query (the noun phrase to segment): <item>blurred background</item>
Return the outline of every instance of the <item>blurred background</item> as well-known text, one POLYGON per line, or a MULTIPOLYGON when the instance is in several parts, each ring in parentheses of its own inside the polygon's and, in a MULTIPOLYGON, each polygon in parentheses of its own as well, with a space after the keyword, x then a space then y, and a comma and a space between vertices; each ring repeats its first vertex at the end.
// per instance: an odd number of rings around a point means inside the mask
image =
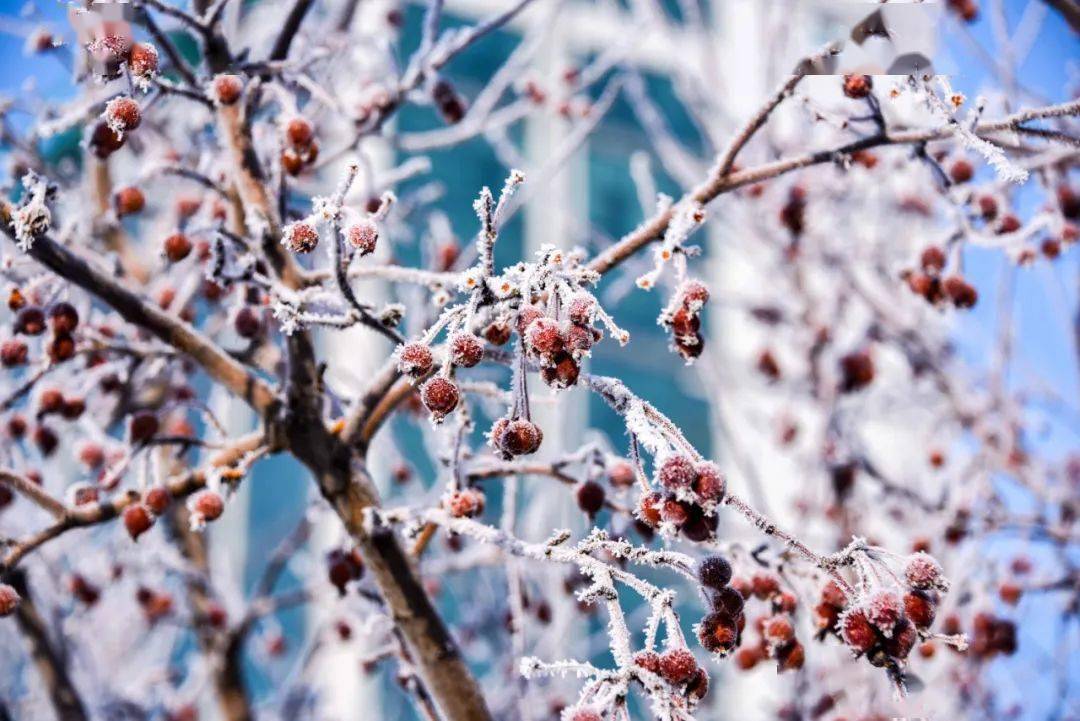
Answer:
MULTIPOLYGON (((636 176, 650 175, 657 191, 676 197, 696 181, 727 128, 747 117, 801 56, 850 32, 851 4, 823 0, 662 0, 653 4, 622 1, 540 3, 452 61, 445 73, 465 98, 476 98, 491 75, 526 39, 549 84, 609 54, 633 70, 612 100, 603 82, 558 112, 532 113, 519 122, 445 149, 437 143, 442 122, 432 108, 409 105, 397 115, 388 139, 372 139, 367 150, 378 171, 421 157, 426 169, 397 188, 399 197, 431 201, 415 228, 396 232, 394 253, 401 261, 432 264, 447 242, 468 243, 477 229, 472 203, 481 186, 499 187, 512 166, 526 170, 526 201, 498 240, 497 263, 510 264, 549 243, 602 248, 633 228, 645 217, 636 176), (708 128, 685 110, 687 103, 704 102, 684 66, 705 67, 716 125, 708 128), (592 131, 581 137, 576 104, 604 109, 592 131), (656 153, 670 134, 695 160, 681 164, 679 153, 656 153), (545 162, 562 153, 558 166, 545 162)), ((759 489, 781 522, 801 527, 797 468, 770 461, 766 442, 739 409, 758 402, 763 417, 785 402, 783 390, 762 383, 752 368, 768 339, 744 328, 735 308, 715 307, 706 313, 708 362, 684 367, 667 349, 668 339, 655 320, 667 293, 634 291, 631 280, 650 266, 646 257, 600 289, 609 311, 634 339, 629 353, 610 342, 597 345, 588 371, 616 375, 676 421, 701 453, 733 467, 734 485, 747 484, 727 444, 733 434, 741 437, 742 454, 759 455, 759 489), (730 405, 716 396, 721 383, 737 389, 730 405)), ((976 378, 993 372, 991 348, 1005 313, 1011 314, 1018 356, 1005 373, 1008 385, 1043 392, 1027 443, 1036 452, 1060 459, 1078 449, 1077 318, 1080 258, 1076 252, 1016 272, 1008 257, 995 249, 971 249, 964 256, 965 273, 986 299, 970 313, 946 322, 959 356, 976 378)), ((965 24, 933 2, 908 17, 907 38, 967 97, 999 92, 1003 77, 1013 84, 1012 109, 1074 98, 1080 79, 1080 46, 1075 32, 1041 0, 989 0, 975 22, 965 24)), ((298 464, 274 458, 259 465, 222 521, 210 530, 216 577, 242 595, 258 580, 272 551, 292 532, 312 501, 312 485, 298 464)), ((1074 719, 1080 708, 1077 624, 1060 628, 1034 597, 1009 612, 1025 619, 1018 655, 994 661, 990 670, 1004 706, 1021 702, 1023 719, 1074 719)), ((70 38, 67 3, 5 1, 0 4, 0 85, 4 123, 23 128, 40 100, 62 100, 76 93, 63 52, 32 58, 26 40, 43 24, 70 38)), ((577 389, 538 406, 547 454, 555 455, 594 440, 620 455, 627 449, 623 424, 598 398, 577 389)), ((439 472, 426 455, 428 426, 406 417, 395 420, 371 453, 375 478, 389 499, 437 490, 439 472)), ((321 691, 334 699, 332 719, 410 718, 414 709, 387 670, 364 674, 324 653, 321 691)), ((261 657, 246 665, 255 698, 270 704, 287 684, 287 672, 310 648, 311 633, 337 613, 332 601, 280 613, 268 622, 267 635, 281 635, 286 649, 268 670, 261 657)), ((763 281, 727 250, 739 243, 737 226, 724 224, 726 197, 709 211, 720 219, 695 238, 704 252, 690 270, 716 288, 736 289, 763 281)), ((400 67, 419 43, 423 4, 362 0, 353 27, 385 35, 400 67)), ((335 391, 354 392, 390 348, 359 330, 322 338, 335 391)), ((708 719, 772 718, 776 680, 770 670, 748 679, 712 667, 716 695, 738 692, 742 703, 702 713, 708 719)), ((552 527, 586 528, 570 494, 554 495, 537 487, 523 490, 521 536, 540 540, 552 527)), ((502 595, 501 584, 448 578, 438 587, 439 604, 458 633, 485 636, 482 620, 468 617, 466 600, 502 595)), ((502 0, 447 0, 445 24, 471 24, 503 8, 502 0)), ((1028 547, 1023 540, 1002 536, 974 549, 971 562, 988 564, 1028 547)), ((47 139, 44 153, 58 164, 78 162, 79 129, 47 139)), ((246 410, 222 396, 211 404, 238 434, 252 425, 246 410)), ((244 0, 244 12, 273 24, 285 3, 244 0)), ((341 542, 343 534, 333 522, 314 530, 310 544, 319 549, 341 542)), ((177 25, 165 23, 169 37, 195 62, 199 44, 177 25)), ((835 91, 839 78, 825 74, 805 81, 804 95, 835 91)), ((1042 195, 1025 188, 1014 210, 1023 217, 1036 211, 1042 195)), ((473 662, 482 667, 506 649, 492 637, 485 656, 471 644, 473 662)), ((894 420, 926 438, 934 435, 930 418, 894 420)), ((776 131, 784 144, 799 126, 779 118, 776 131)), ((297 584, 301 569, 290 568, 278 582, 283 590, 297 584)), ((543 577, 555 593, 566 569, 555 569, 543 577)), ((1010 496, 1021 509, 1028 500, 1019 487, 1010 496)), ((909 453, 898 433, 892 455, 909 453)), ((316 12, 333 13, 337 2, 326 2, 316 12)), ((724 517, 720 532, 742 521, 724 517)), ((602 614, 591 619, 594 632, 603 626, 602 614)), ((875 62, 869 51, 855 63, 875 62)), ((554 637, 573 626, 556 624, 554 637)), ((372 282, 370 294, 388 292, 372 282)), ((543 642, 530 650, 543 658, 543 642)))

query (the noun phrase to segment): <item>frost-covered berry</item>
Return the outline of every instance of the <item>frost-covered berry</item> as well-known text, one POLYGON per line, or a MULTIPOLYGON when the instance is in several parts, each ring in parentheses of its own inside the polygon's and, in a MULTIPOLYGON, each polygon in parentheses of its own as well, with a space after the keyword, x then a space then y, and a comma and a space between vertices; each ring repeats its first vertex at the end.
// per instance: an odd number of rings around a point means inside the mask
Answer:
POLYGON ((573 296, 568 304, 567 311, 571 323, 581 326, 586 326, 592 323, 596 313, 596 301, 592 296, 586 293, 578 293, 573 296))
POLYGON ((605 491, 602 485, 594 481, 586 481, 579 486, 576 493, 577 502, 580 509, 591 517, 595 516, 603 507, 605 499, 605 491))
POLYGON ((744 596, 735 588, 731 586, 728 586, 718 589, 710 595, 711 604, 714 611, 724 614, 733 619, 737 617, 742 613, 745 603, 744 596))
POLYGON ((455 409, 459 401, 459 390, 456 384, 449 379, 439 376, 430 379, 422 386, 420 396, 424 405, 431 413, 433 418, 436 422, 441 421, 444 417, 455 409))
POLYGON ((637 518, 651 528, 655 528, 661 524, 661 508, 663 504, 663 500, 662 495, 656 492, 651 493, 643 494, 639 499, 635 510, 635 514, 637 518))
POLYGON ((469 518, 477 516, 483 512, 485 504, 485 498, 483 493, 477 489, 468 488, 452 492, 444 501, 444 505, 451 516, 458 518, 469 518))
POLYGON ((520 334, 525 335, 526 329, 537 319, 545 316, 544 311, 537 305, 523 305, 518 312, 516 324, 517 329, 520 334))
POLYGON ((723 499, 726 489, 726 481, 718 466, 712 462, 706 461, 697 464, 695 468, 696 472, 696 477, 693 483, 693 489, 700 502, 718 502, 723 499))
POLYGON ((144 505, 140 503, 135 503, 126 507, 122 515, 122 520, 127 531, 133 540, 137 540, 139 536, 146 532, 153 526, 154 520, 148 508, 144 505))
POLYGON ((221 105, 226 106, 232 105, 238 101, 243 91, 243 82, 240 76, 229 74, 220 74, 214 77, 211 88, 213 97, 216 102, 221 105))
POLYGON ((686 504, 672 496, 665 499, 660 507, 660 517, 665 523, 669 523, 679 527, 686 523, 689 518, 689 512, 686 504))
POLYGON ((652 673, 656 674, 660 674, 660 655, 652 651, 641 651, 633 657, 634 664, 652 673))
POLYGON ((853 99, 860 99, 865 98, 870 94, 872 87, 872 79, 869 75, 854 74, 849 75, 845 75, 843 81, 843 91, 846 96, 853 99))
POLYGON ((933 623, 936 613, 936 604, 931 594, 923 591, 910 591, 904 595, 903 601, 904 611, 907 618, 919 629, 929 628, 933 623))
POLYGON ((595 341, 594 329, 585 326, 571 325, 563 334, 563 344, 574 356, 579 358, 589 352, 595 341))
POLYGON ((510 339, 512 330, 508 322, 500 320, 496 320, 486 326, 483 331, 484 338, 490 343, 495 346, 501 346, 506 344, 510 339))
POLYGON ((114 208, 118 217, 122 217, 140 212, 145 206, 145 196, 139 188, 133 186, 129 186, 120 189, 115 194, 113 200, 114 208))
POLYGON ((9 616, 14 613, 20 602, 20 597, 16 590, 10 585, 0 583, 0 617, 4 617, 9 616))
POLYGON ((563 344, 562 336, 558 323, 553 319, 545 317, 539 317, 531 322, 526 328, 525 339, 531 351, 541 355, 553 355, 562 350, 563 344))
POLYGON ((146 490, 143 496, 143 502, 148 509, 154 514, 159 516, 165 513, 172 501, 172 496, 166 487, 159 485, 155 485, 146 490))
POLYGON ((576 384, 580 373, 580 365, 569 353, 561 352, 550 359, 541 369, 541 377, 547 385, 557 389, 563 389, 568 388, 576 384))
POLYGON ((464 367, 474 367, 482 360, 484 351, 483 341, 474 334, 466 332, 458 332, 451 336, 448 343, 452 361, 456 365, 464 367))
POLYGON ((375 251, 379 235, 378 225, 373 221, 369 219, 363 219, 351 225, 346 230, 346 239, 350 245, 358 251, 362 257, 375 251))
POLYGON ((693 654, 686 648, 673 648, 665 651, 660 656, 659 662, 661 675, 671 684, 678 685, 688 681, 698 668, 697 662, 693 654))
POLYGON ((941 566, 933 557, 928 554, 920 552, 909 556, 904 567, 904 573, 905 579, 911 588, 921 590, 940 589, 944 590, 947 586, 941 566))
POLYGON ((873 647, 877 640, 877 635, 865 613, 859 609, 853 609, 841 616, 840 623, 841 637, 846 644, 858 653, 865 653, 873 647))
POLYGON ((25 365, 27 361, 29 352, 27 344, 23 341, 17 338, 11 338, 4 341, 0 346, 0 363, 5 367, 13 367, 25 365))
POLYGON ((191 512, 204 521, 211 521, 215 520, 221 516, 224 510, 224 501, 219 493, 211 490, 203 490, 193 496, 189 505, 191 512))
POLYGON ((918 635, 915 628, 912 624, 905 620, 885 642, 883 646, 886 653, 891 657, 898 659, 903 659, 907 658, 918 639, 918 635))
POLYGON ((52 328, 55 333, 72 333, 78 325, 79 321, 79 315, 75 307, 70 303, 63 301, 56 302, 49 308, 48 315, 49 322, 52 328))
POLYGON ((682 306, 688 311, 695 314, 699 312, 709 300, 710 294, 708 287, 701 281, 694 279, 688 279, 682 284, 678 290, 678 297, 682 306))
POLYGON ((704 586, 717 590, 725 588, 731 580, 732 570, 730 563, 724 558, 720 556, 712 556, 703 560, 698 567, 698 578, 704 586))
POLYGON ((141 122, 141 110, 138 102, 129 97, 116 97, 105 106, 104 119, 110 129, 120 134, 137 128, 141 122))
POLYGON ((43 456, 47 457, 51 456, 59 444, 59 438, 55 432, 49 427, 45 425, 39 425, 34 428, 33 435, 33 440, 38 449, 43 456))
POLYGON ((319 235, 314 225, 306 221, 296 221, 285 227, 282 237, 281 242, 286 248, 295 253, 309 253, 317 247, 319 240, 319 235))
POLYGON ((665 488, 674 489, 690 487, 697 477, 697 472, 693 463, 689 457, 681 454, 672 454, 663 460, 656 472, 656 480, 659 485, 665 488))
POLYGON ((868 620, 885 634, 889 635, 903 615, 903 604, 898 594, 890 590, 881 589, 871 594, 865 601, 863 606, 868 620))
POLYGON ((410 342, 399 347, 397 369, 404 374, 416 378, 423 376, 431 370, 434 360, 431 349, 425 344, 417 342, 410 342))
POLYGON ((600 713, 593 709, 588 707, 575 707, 567 710, 563 715, 564 721, 603 721, 600 713))
POLYGON ((493 445, 507 455, 512 456, 528 455, 538 450, 542 442, 543 436, 542 430, 535 424, 525 419, 510 419, 505 418, 497 420, 491 432, 491 438, 493 445))
POLYGON ((148 43, 134 42, 130 49, 128 59, 129 68, 132 74, 139 78, 149 78, 157 72, 159 61, 158 52, 154 46, 148 43))
POLYGON ((698 625, 697 632, 699 642, 709 653, 725 653, 733 649, 738 640, 738 631, 735 619, 722 613, 712 612, 703 618, 698 625))

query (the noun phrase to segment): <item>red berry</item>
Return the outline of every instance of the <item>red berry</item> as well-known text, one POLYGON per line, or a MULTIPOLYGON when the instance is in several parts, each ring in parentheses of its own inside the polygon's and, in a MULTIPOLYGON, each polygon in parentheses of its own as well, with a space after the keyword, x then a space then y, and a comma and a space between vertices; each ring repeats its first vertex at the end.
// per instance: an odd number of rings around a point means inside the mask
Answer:
POLYGON ((596 515, 603 507, 605 499, 605 491, 603 486, 594 481, 587 481, 579 486, 576 493, 577 501, 579 506, 588 516, 592 517, 596 515))
POLYGON ((167 237, 163 242, 163 253, 170 262, 175 263, 182 261, 192 252, 193 245, 189 238, 182 233, 176 233, 167 237))
POLYGON ((46 320, 44 311, 39 306, 27 306, 20 309, 16 316, 13 329, 15 333, 20 334, 35 336, 39 335, 44 332, 46 325, 46 320))
POLYGON ((153 517, 147 507, 140 503, 135 503, 126 507, 123 512, 122 518, 125 528, 133 540, 137 540, 138 537, 147 531, 152 527, 154 522, 153 517))
POLYGON ((760 600, 765 600, 780 592, 779 580, 771 574, 759 573, 754 575, 751 582, 753 595, 760 600))
POLYGON ((484 493, 472 487, 452 492, 444 503, 451 516, 458 518, 469 518, 477 516, 483 512, 485 504, 484 493))
POLYGON ((1019 219, 1014 214, 1008 214, 1003 217, 1000 222, 997 229, 997 234, 1006 234, 1018 231, 1022 225, 1019 219))
POLYGON ((50 307, 48 314, 50 323, 55 333, 70 333, 74 331, 79 322, 79 316, 77 311, 74 306, 69 303, 61 301, 54 304, 50 307))
POLYGON ((950 177, 954 183, 961 184, 970 181, 974 175, 974 167, 970 162, 964 159, 958 159, 951 166, 949 172, 950 177))
POLYGON ((661 524, 661 508, 663 504, 662 496, 659 493, 653 492, 652 493, 644 494, 639 498, 635 514, 641 521, 651 528, 655 528, 661 524))
POLYGON ((116 97, 105 106, 104 118, 109 127, 119 134, 137 128, 141 122, 141 110, 138 102, 129 97, 116 97))
POLYGON ((905 565, 904 572, 905 578, 910 587, 914 589, 927 590, 938 588, 943 588, 944 580, 943 572, 940 565, 933 557, 925 553, 917 553, 910 556, 905 565))
POLYGON ((352 225, 346 230, 346 238, 349 244, 359 252, 361 256, 367 255, 373 252, 376 248, 379 235, 378 227, 375 222, 369 219, 363 219, 352 225))
POLYGON ((43 425, 39 425, 35 427, 33 434, 33 441, 42 455, 46 457, 51 456, 59 444, 59 439, 55 432, 47 426, 43 425))
POLYGON ((734 648, 738 640, 738 630, 734 619, 722 613, 714 612, 707 615, 700 623, 697 630, 698 640, 704 648, 711 653, 726 653, 734 648))
POLYGON ((864 606, 866 616, 871 623, 888 636, 892 631, 903 615, 903 604, 900 598, 895 592, 887 590, 880 590, 871 594, 866 600, 864 606))
POLYGON ((911 623, 905 621, 896 630, 890 638, 886 639, 884 646, 885 652, 891 657, 899 659, 903 659, 907 658, 918 639, 917 631, 911 623))
POLYGON ((440 376, 436 376, 430 379, 422 386, 420 394, 423 404, 431 413, 434 421, 438 422, 455 409, 459 401, 460 393, 457 385, 448 379, 440 376))
POLYGON ((844 356, 840 360, 840 367, 842 378, 840 387, 842 392, 854 392, 866 387, 872 382, 875 376, 875 367, 873 359, 868 351, 857 351, 844 356))
POLYGON ((285 130, 286 141, 295 148, 305 148, 309 146, 314 138, 314 131, 310 121, 302 117, 298 116, 292 118, 286 123, 285 130))
POLYGON ((128 434, 132 443, 144 443, 152 439, 157 433, 159 429, 159 423, 157 418, 152 412, 146 411, 135 413, 130 417, 128 425, 128 434))
POLYGON ((20 597, 16 590, 10 585, 0 583, 0 617, 4 617, 9 616, 14 613, 20 602, 20 597))
POLYGON ((700 564, 698 570, 698 578, 704 586, 717 590, 725 589, 732 577, 732 569, 730 564, 725 558, 718 556, 714 556, 704 559, 700 564))
POLYGON ((590 708, 584 707, 579 707, 569 711, 564 717, 568 721, 602 721, 601 715, 596 711, 590 708))
POLYGON ((641 651, 634 656, 633 660, 636 665, 652 673, 656 674, 660 674, 660 655, 651 651, 641 651))
POLYGON ((131 73, 136 77, 147 78, 151 76, 157 71, 159 64, 159 57, 156 49, 153 45, 146 43, 134 42, 129 51, 128 62, 131 73))
POLYGON ((534 305, 524 305, 519 309, 517 319, 517 329, 520 334, 525 335, 526 329, 530 326, 532 322, 539 318, 544 317, 545 313, 542 309, 534 305))
POLYGON ((213 521, 220 517, 224 510, 224 501, 219 493, 210 490, 203 490, 192 497, 190 504, 191 511, 205 521, 213 521))
POLYGON ((212 91, 214 99, 221 105, 227 106, 232 105, 238 101, 243 91, 243 81, 239 76, 228 74, 219 74, 212 80, 212 91))
POLYGON ((553 319, 545 317, 539 317, 532 321, 526 329, 525 340, 532 352, 541 355, 553 356, 563 349, 563 342, 558 323, 553 319))
POLYGON ((682 684, 690 679, 698 668, 696 660, 692 653, 686 648, 672 648, 661 654, 659 661, 661 675, 670 683, 674 685, 682 684))
POLYGON ((524 419, 516 419, 512 420, 504 418, 498 420, 493 427, 491 434, 494 446, 509 456, 528 455, 538 450, 542 442, 543 434, 541 429, 536 425, 524 419))
POLYGON ((449 340, 449 345, 452 362, 456 365, 464 367, 474 367, 482 360, 484 351, 483 342, 478 336, 467 332, 459 332, 452 335, 449 340))
POLYGON ((978 293, 976 289, 965 281, 961 276, 953 275, 944 279, 942 286, 945 293, 958 308, 968 308, 972 307, 977 303, 978 293))
POLYGON ((778 671, 781 672, 801 669, 805 662, 805 650, 802 644, 798 641, 794 641, 777 649, 776 654, 778 662, 778 671))
POLYGON ((858 609, 854 609, 843 615, 840 625, 842 638, 846 644, 859 653, 865 653, 873 647, 877 640, 877 636, 865 613, 858 609))
POLYGON ((937 246, 929 246, 922 251, 920 258, 920 265, 924 271, 933 274, 940 273, 944 268, 946 264, 946 257, 944 252, 937 246))
POLYGON ((60 411, 61 416, 66 420, 75 421, 82 416, 86 409, 86 404, 84 398, 74 397, 65 399, 60 411))
POLYGON ((707 286, 699 280, 690 279, 683 282, 677 292, 680 304, 690 313, 697 314, 708 301, 710 297, 710 292, 707 286))
POLYGON ((400 346, 398 350, 398 369, 401 373, 416 378, 424 376, 431 370, 434 360, 431 350, 427 345, 417 342, 411 342, 400 346))
POLYGON ((711 604, 714 611, 721 613, 733 619, 738 617, 743 611, 745 602, 744 597, 741 592, 734 587, 735 581, 732 581, 732 585, 718 589, 710 595, 711 604))
POLYGON ((159 516, 165 513, 172 501, 172 496, 165 486, 157 485, 150 488, 144 493, 143 502, 148 509, 154 514, 159 516))
POLYGON ((0 362, 5 367, 14 367, 26 364, 28 357, 28 345, 23 341, 16 338, 11 338, 4 341, 0 346, 0 362))
POLYGON ((853 75, 845 75, 843 81, 843 91, 846 96, 853 99, 861 99, 866 97, 870 94, 872 87, 872 78, 868 75, 851 74, 853 75))
POLYGON ((926 629, 932 625, 936 614, 936 606, 932 597, 928 593, 921 591, 911 591, 905 594, 903 601, 905 616, 919 629, 926 629))
POLYGON ((489 324, 483 331, 484 338, 490 343, 495 346, 501 346, 506 344, 510 339, 512 330, 509 324, 503 321, 498 320, 489 324))
POLYGON ((249 305, 244 305, 239 308, 236 313, 233 320, 234 328, 239 336, 250 339, 258 337, 262 334, 263 326, 260 312, 255 308, 249 305))
POLYGON ((661 463, 656 472, 656 482, 664 488, 673 489, 690 487, 697 478, 697 472, 693 463, 688 456, 678 454, 671 454, 661 463))
POLYGON ((696 465, 696 477, 693 483, 693 489, 699 501, 703 503, 708 502, 718 502, 724 497, 726 488, 726 481, 718 466, 711 462, 705 461, 696 465))
POLYGON ((134 214, 140 212, 145 206, 145 198, 141 190, 133 186, 128 186, 117 191, 113 199, 115 211, 118 217, 134 214))
POLYGON ((776 646, 785 645, 794 639, 795 635, 795 630, 792 624, 790 617, 786 615, 778 615, 766 620, 763 627, 763 636, 767 642, 776 646))
POLYGON ((115 130, 106 122, 102 121, 96 124, 91 132, 88 144, 91 150, 97 158, 104 159, 123 146, 125 142, 125 137, 115 130))
POLYGON ((578 293, 573 296, 568 304, 567 313, 571 323, 582 326, 587 326, 592 323, 596 312, 596 303, 594 298, 590 295, 586 293, 578 293))
POLYGON ((319 235, 314 225, 305 221, 298 221, 288 225, 284 230, 281 242, 286 248, 295 253, 309 253, 317 247, 319 240, 319 235))

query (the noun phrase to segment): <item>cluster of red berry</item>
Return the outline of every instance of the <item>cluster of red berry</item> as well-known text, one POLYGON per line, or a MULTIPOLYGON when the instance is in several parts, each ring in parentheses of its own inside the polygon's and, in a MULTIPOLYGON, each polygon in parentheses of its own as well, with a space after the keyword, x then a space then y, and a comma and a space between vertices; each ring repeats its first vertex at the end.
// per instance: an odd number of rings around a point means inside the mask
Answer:
POLYGON ((654 491, 640 496, 635 512, 638 519, 654 530, 666 524, 680 531, 691 541, 700 542, 712 537, 717 526, 716 505, 723 500, 726 490, 726 480, 716 465, 708 461, 695 462, 682 454, 671 454, 657 466, 654 481, 664 492, 654 491))
POLYGON ((636 666, 659 677, 671 687, 678 695, 696 702, 705 697, 709 689, 709 677, 706 671, 700 667, 692 652, 684 647, 672 647, 659 654, 652 651, 643 651, 636 654, 633 659, 636 666))
POLYGON ((702 310, 709 299, 709 290, 701 281, 689 279, 682 283, 676 292, 671 304, 664 310, 660 317, 660 323, 671 332, 672 346, 688 363, 701 356, 704 346, 704 340, 700 332, 701 321, 700 316, 702 310))
POLYGON ((929 303, 939 305, 948 302, 958 308, 964 309, 972 307, 978 302, 978 291, 959 274, 953 274, 942 278, 942 272, 946 265, 946 255, 938 246, 929 246, 920 255, 920 270, 907 270, 901 275, 912 292, 923 297, 929 303))
POLYGON ((539 305, 527 304, 518 310, 517 327, 524 340, 527 353, 539 364, 541 376, 545 383, 553 388, 562 389, 576 385, 580 372, 580 364, 583 358, 589 354, 593 345, 600 339, 602 334, 593 324, 596 314, 596 302, 589 294, 581 293, 572 297, 567 305, 566 321, 562 322, 556 317, 549 316, 539 305))
MULTIPOLYGON (((74 334, 79 322, 79 315, 74 306, 64 301, 53 303, 46 312, 40 305, 30 303, 18 289, 13 289, 9 295, 8 306, 15 314, 12 337, 0 344, 0 363, 9 368, 26 365, 30 358, 30 350, 26 340, 17 336, 35 337, 43 335, 48 328, 52 334, 43 340, 42 349, 52 363, 61 363, 75 356, 76 346, 74 334)), ((73 416, 78 417, 81 411, 73 416)))
POLYGON ((298 176, 303 169, 310 166, 318 159, 319 146, 315 139, 313 126, 307 119, 301 116, 296 116, 291 118, 285 123, 283 131, 283 141, 284 147, 281 153, 281 163, 284 170, 291 176, 298 176))

